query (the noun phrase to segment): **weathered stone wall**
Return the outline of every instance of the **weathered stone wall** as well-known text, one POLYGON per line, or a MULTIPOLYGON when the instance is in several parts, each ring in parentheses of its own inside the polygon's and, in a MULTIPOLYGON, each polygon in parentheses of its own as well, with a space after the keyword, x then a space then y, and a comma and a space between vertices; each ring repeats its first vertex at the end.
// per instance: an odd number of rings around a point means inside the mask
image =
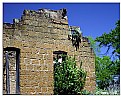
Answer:
POLYGON ((66 16, 61 15, 63 11, 54 11, 50 10, 50 11, 58 13, 55 19, 52 14, 41 13, 41 11, 33 11, 29 10, 29 11, 25 10, 22 16, 20 21, 15 21, 14 24, 4 24, 3 29, 3 46, 4 48, 9 47, 15 47, 20 49, 20 94, 53 94, 54 85, 53 72, 53 52, 56 51, 65 51, 70 56, 76 56, 77 64, 78 66, 80 61, 82 61, 82 66, 87 73, 85 88, 86 89, 90 91, 94 91, 95 87, 95 66, 94 53, 92 49, 90 47, 88 40, 83 37, 82 36, 82 41, 80 44, 80 49, 76 51, 75 47, 72 46, 72 43, 69 39, 68 41, 69 27, 67 18, 65 18, 66 16))

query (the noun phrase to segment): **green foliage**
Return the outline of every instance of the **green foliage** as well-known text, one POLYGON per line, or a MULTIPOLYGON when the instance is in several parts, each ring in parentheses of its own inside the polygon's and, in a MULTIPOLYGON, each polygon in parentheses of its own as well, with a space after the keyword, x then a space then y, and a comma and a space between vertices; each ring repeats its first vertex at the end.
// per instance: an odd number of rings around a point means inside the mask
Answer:
POLYGON ((104 58, 96 57, 96 66, 95 64, 96 70, 96 79, 98 82, 97 83, 99 87, 99 88, 103 89, 108 86, 109 82, 109 81, 111 78, 112 73, 113 75, 112 70, 110 70, 111 63, 112 63, 109 57, 107 56, 102 57, 104 58))
POLYGON ((61 63, 56 63, 54 67, 54 81, 55 79, 54 84, 54 94, 64 94, 62 95, 67 94, 67 95, 71 94, 69 95, 74 94, 81 94, 81 90, 83 89, 85 82, 86 77, 86 73, 82 70, 81 65, 79 69, 76 65, 75 59, 73 59, 69 57, 67 57, 66 60, 61 63))
POLYGON ((72 42, 73 46, 77 47, 76 48, 76 52, 79 47, 79 43, 81 43, 81 38, 80 40, 81 35, 82 34, 80 34, 78 29, 75 29, 73 34, 72 35, 72 42))
POLYGON ((103 35, 102 33, 102 36, 96 38, 96 41, 100 43, 99 46, 104 46, 108 47, 107 52, 108 52, 111 47, 114 49, 112 53, 113 54, 114 54, 119 57, 120 55, 120 20, 118 20, 118 22, 116 24, 116 28, 112 30, 111 31, 109 34, 104 33, 103 35))
POLYGON ((120 21, 119 20, 116 24, 116 28, 107 34, 105 33, 101 35, 103 36, 97 37, 95 41, 99 42, 99 46, 102 47, 104 46, 109 48, 107 50, 107 53, 112 46, 112 55, 115 54, 114 56, 118 56, 119 58, 116 58, 115 62, 113 59, 113 61, 107 56, 101 57, 103 58, 97 57, 96 58, 96 78, 98 82, 97 82, 100 89, 104 89, 104 88, 108 87, 109 83, 109 82, 111 79, 112 75, 120 74, 120 21))
POLYGON ((120 89, 114 89, 112 88, 108 90, 104 89, 99 89, 101 88, 96 87, 94 94, 95 95, 120 95, 120 89))
MULTIPOLYGON (((115 75, 120 73, 120 60, 118 59, 114 61, 113 62, 109 56, 105 56, 101 57, 96 56, 95 61, 96 80, 99 88, 102 89, 103 89, 109 86, 109 81, 113 80, 112 79, 112 75, 115 75)), ((90 41, 90 44, 93 49, 95 53, 99 53, 100 52, 100 48, 97 44, 96 46, 96 41, 94 40, 90 37, 88 37, 90 41)))
POLYGON ((82 90, 84 91, 81 91, 81 95, 90 95, 92 94, 88 91, 86 90, 82 90))
POLYGON ((113 80, 112 79, 112 75, 118 74, 118 70, 120 73, 120 64, 119 60, 113 61, 112 62, 109 56, 105 56, 101 58, 100 57, 96 57, 96 66, 95 64, 96 72, 96 79, 98 82, 97 83, 99 88, 102 89, 107 88, 109 85, 109 81, 113 80))
POLYGON ((103 90, 97 87, 96 87, 95 91, 95 95, 110 95, 108 91, 107 90, 103 90))
POLYGON ((109 69, 111 69, 113 74, 120 74, 120 60, 118 59, 114 61, 112 61, 112 62, 111 68, 109 69))
POLYGON ((95 40, 91 37, 87 37, 89 40, 91 48, 93 48, 95 54, 101 53, 100 52, 100 47, 97 45, 95 40))

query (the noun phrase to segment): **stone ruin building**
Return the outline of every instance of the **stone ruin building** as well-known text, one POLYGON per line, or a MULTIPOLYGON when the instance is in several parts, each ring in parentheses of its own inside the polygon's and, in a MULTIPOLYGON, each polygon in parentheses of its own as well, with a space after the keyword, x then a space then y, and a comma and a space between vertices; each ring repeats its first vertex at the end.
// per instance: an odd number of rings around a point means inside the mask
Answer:
POLYGON ((65 9, 56 10, 44 9, 39 9, 38 11, 30 10, 24 10, 21 19, 13 19, 13 24, 8 23, 4 23, 3 26, 3 94, 39 94, 41 95, 52 94, 54 93, 53 88, 54 90, 54 78, 53 74, 54 70, 53 66, 54 58, 57 57, 62 54, 65 54, 69 56, 75 56, 77 64, 78 67, 82 61, 82 67, 87 73, 86 81, 84 89, 85 89, 92 92, 94 91, 96 85, 95 80, 95 55, 92 49, 88 40, 88 38, 84 37, 83 37, 81 31, 79 34, 79 42, 76 37, 74 39, 73 34, 78 31, 79 33, 80 29, 80 28, 76 26, 69 26, 68 21, 67 14, 67 10, 65 9))

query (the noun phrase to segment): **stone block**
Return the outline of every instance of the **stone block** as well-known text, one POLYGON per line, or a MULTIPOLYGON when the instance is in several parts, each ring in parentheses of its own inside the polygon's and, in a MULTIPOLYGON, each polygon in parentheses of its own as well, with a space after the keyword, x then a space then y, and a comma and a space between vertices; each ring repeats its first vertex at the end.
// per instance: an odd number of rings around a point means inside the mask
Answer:
POLYGON ((35 81, 31 81, 31 86, 33 87, 37 87, 39 83, 40 82, 35 81))
POLYGON ((33 70, 34 68, 33 67, 35 66, 28 64, 26 66, 27 71, 28 70, 33 70))
POLYGON ((44 54, 47 53, 47 50, 43 48, 44 49, 40 49, 39 52, 40 54, 44 54))
MULTIPOLYGON (((41 87, 39 86, 36 87, 36 92, 37 94, 35 95, 41 95, 41 87)), ((39 84, 38 83, 38 85, 39 85, 39 84)))
POLYGON ((43 81, 41 86, 43 87, 47 87, 47 82, 45 81, 43 81))
POLYGON ((52 62, 53 56, 52 54, 47 54, 43 57, 47 60, 51 60, 52 62))
MULTIPOLYGON (((31 75, 27 75, 28 80, 31 82, 33 82, 35 80, 36 76, 32 74, 31 75)), ((32 85, 31 84, 31 86, 32 86, 32 85)))
POLYGON ((19 47, 17 48, 21 48, 22 44, 22 42, 20 41, 12 41, 14 42, 14 46, 19 47))
POLYGON ((25 95, 26 93, 26 87, 22 86, 21 85, 20 90, 21 94, 25 95))
POLYGON ((24 75, 31 75, 31 71, 29 70, 22 70, 21 68, 20 73, 20 77, 24 75))
POLYGON ((47 93, 47 87, 42 87, 42 93, 47 93))
POLYGON ((26 53, 21 52, 20 54, 21 58, 26 58, 26 53))
POLYGON ((30 64, 30 59, 28 58, 24 58, 24 64, 30 64))
POLYGON ((43 60, 39 60, 39 64, 44 64, 44 60, 42 59, 43 60))
POLYGON ((51 81, 47 83, 48 88, 49 87, 53 87, 54 86, 54 82, 52 81, 51 81))
POLYGON ((52 65, 54 64, 48 64, 48 71, 52 71, 54 66, 52 65))
POLYGON ((20 65, 20 69, 26 70, 24 69, 26 69, 26 65, 22 63, 20 65))
POLYGON ((31 48, 25 47, 21 49, 21 52, 25 53, 32 52, 31 48))
POLYGON ((29 47, 29 42, 23 41, 22 42, 22 47, 29 47))
MULTIPOLYGON (((36 70, 29 72, 32 74, 30 75, 36 76, 40 76, 39 72, 36 70)), ((34 79, 37 79, 37 77, 34 77, 34 79)))
POLYGON ((48 65, 46 64, 43 65, 43 70, 47 71, 48 69, 48 65))
POLYGON ((33 59, 38 59, 39 60, 40 59, 40 55, 35 53, 30 53, 30 55, 28 55, 28 58, 33 59))
MULTIPOLYGON (((35 48, 36 48, 36 42, 28 42, 30 48, 34 49, 35 48), (33 47, 34 47, 34 48, 33 48, 33 47)), ((34 32, 34 34, 35 34, 35 33, 34 32)), ((32 51, 33 53, 33 50, 32 51)))
POLYGON ((52 64, 53 64, 53 60, 51 59, 52 60, 47 59, 46 61, 45 59, 45 64, 49 64, 47 65, 52 64))
POLYGON ((37 40, 36 44, 36 48, 44 48, 43 46, 43 42, 42 44, 40 40, 39 43, 37 40))
POLYGON ((21 82, 19 83, 22 83, 27 80, 28 80, 27 74, 26 76, 25 73, 20 75, 21 82))
POLYGON ((53 93, 54 88, 52 87, 47 87, 48 91, 48 93, 53 94, 54 92, 53 93))
POLYGON ((35 94, 36 93, 36 89, 33 87, 26 87, 26 90, 27 94, 35 94))
POLYGON ((38 71, 42 71, 43 67, 42 63, 41 65, 33 65, 34 70, 38 71))
POLYGON ((31 31, 27 32, 30 34, 27 35, 32 36, 38 36, 34 33, 36 32, 31 31))
POLYGON ((49 74, 52 76, 49 76, 48 80, 50 81, 54 81, 54 79, 53 74, 49 74))
POLYGON ((38 59, 31 59, 31 64, 40 64, 38 59))
POLYGON ((43 48, 52 48, 53 46, 54 45, 45 43, 44 45, 43 43, 43 48))

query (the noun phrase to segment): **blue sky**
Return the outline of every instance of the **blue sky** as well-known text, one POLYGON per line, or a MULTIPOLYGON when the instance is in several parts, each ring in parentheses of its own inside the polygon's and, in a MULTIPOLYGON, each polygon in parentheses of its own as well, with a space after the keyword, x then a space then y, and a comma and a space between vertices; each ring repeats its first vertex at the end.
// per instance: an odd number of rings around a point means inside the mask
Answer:
POLYGON ((13 23, 12 22, 12 20, 15 18, 21 18, 21 14, 22 15, 24 9, 37 10, 43 8, 47 8, 55 10, 60 10, 58 9, 66 8, 68 13, 67 13, 69 25, 79 26, 81 29, 83 33, 83 36, 90 36, 94 38, 98 37, 96 36, 101 36, 104 32, 109 33, 111 29, 113 29, 115 28, 115 24, 118 19, 119 21, 120 15, 120 4, 118 3, 17 3, 3 3, 3 22, 13 23))

